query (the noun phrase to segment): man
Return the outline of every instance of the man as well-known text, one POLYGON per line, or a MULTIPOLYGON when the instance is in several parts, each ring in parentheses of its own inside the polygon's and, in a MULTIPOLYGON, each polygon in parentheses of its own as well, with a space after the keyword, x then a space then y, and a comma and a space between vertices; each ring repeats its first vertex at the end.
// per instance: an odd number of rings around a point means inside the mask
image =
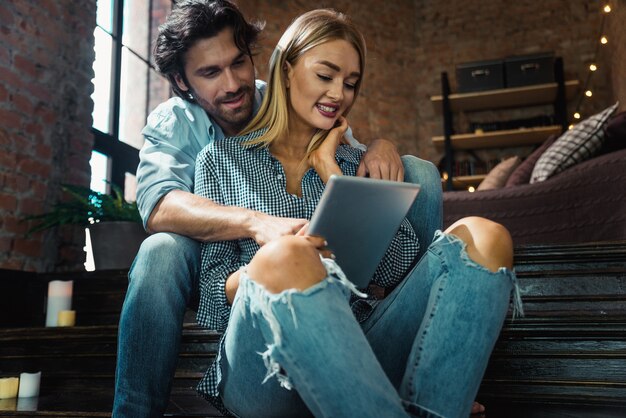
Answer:
MULTIPOLYGON (((307 221, 303 219, 279 218, 242 208, 221 206, 192 193, 196 155, 210 142, 237 134, 251 119, 258 109, 265 89, 264 82, 256 81, 251 49, 262 26, 246 22, 237 7, 225 0, 189 0, 178 2, 160 29, 155 50, 155 60, 158 70, 168 78, 177 97, 171 98, 152 112, 143 131, 146 141, 141 151, 138 172, 138 204, 147 230, 153 234, 143 243, 129 274, 129 285, 120 320, 115 396, 113 417, 145 417, 162 415, 168 403, 171 383, 176 367, 184 314, 191 296, 196 294, 200 267, 199 241, 252 238, 261 245, 281 236, 296 233, 307 221)), ((410 215, 419 238, 424 242, 430 242, 436 229, 441 228, 441 188, 438 172, 432 164, 413 157, 399 157, 392 142, 380 139, 372 142, 359 169, 359 175, 401 181, 421 182, 422 191, 410 215), (402 164, 406 165, 406 179, 402 164)), ((361 146, 348 134, 353 145, 361 146)))

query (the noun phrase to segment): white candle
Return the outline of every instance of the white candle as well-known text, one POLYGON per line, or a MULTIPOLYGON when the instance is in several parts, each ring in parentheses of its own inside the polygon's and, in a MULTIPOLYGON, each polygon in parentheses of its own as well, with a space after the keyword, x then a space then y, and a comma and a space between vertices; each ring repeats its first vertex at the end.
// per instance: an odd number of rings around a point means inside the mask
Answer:
POLYGON ((39 396, 40 381, 41 375, 41 371, 36 373, 20 373, 19 390, 19 397, 22 398, 35 397, 39 396))
POLYGON ((46 327, 52 327, 57 326, 58 316, 59 311, 71 310, 72 298, 73 281, 62 281, 57 280, 49 282, 46 316, 46 327))
POLYGON ((58 315, 57 326, 62 327, 73 326, 75 325, 76 311, 72 310, 62 310, 64 311, 59 311, 58 315))
POLYGON ((17 395, 19 384, 19 378, 15 377, 10 377, 8 378, 0 378, 0 399, 6 399, 15 398, 17 395))

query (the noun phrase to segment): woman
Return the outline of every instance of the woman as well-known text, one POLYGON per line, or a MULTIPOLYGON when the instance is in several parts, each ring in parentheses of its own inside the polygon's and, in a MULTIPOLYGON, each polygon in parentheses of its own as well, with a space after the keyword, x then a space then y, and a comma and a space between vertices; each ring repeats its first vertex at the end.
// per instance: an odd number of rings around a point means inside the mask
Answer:
MULTIPOLYGON (((426 416, 467 417, 492 349, 507 311, 510 292, 516 286, 512 266, 512 242, 505 228, 478 217, 458 221, 444 233, 437 233, 427 252, 415 268, 408 272, 419 245, 411 225, 405 220, 371 282, 392 292, 382 300, 350 294, 350 286, 327 250, 323 238, 300 234, 272 241, 261 248, 251 240, 205 243, 202 250, 201 297, 198 320, 202 325, 224 331, 218 357, 198 387, 206 397, 238 416, 295 416, 389 417, 426 416)), ((212 143, 199 155, 196 168, 196 192, 215 201, 264 211, 272 215, 310 218, 331 174, 355 175, 362 152, 340 143, 347 127, 346 116, 358 94, 365 69, 365 45, 361 34, 344 15, 330 10, 314 10, 296 19, 282 36, 271 58, 268 90, 258 114, 241 136, 212 143)))

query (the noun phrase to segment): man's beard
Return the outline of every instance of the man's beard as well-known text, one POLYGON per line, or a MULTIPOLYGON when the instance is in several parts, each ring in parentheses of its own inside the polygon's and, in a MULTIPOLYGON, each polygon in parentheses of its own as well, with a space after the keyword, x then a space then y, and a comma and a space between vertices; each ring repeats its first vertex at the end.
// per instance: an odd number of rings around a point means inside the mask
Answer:
POLYGON ((242 86, 237 92, 228 94, 218 99, 214 103, 210 103, 193 92, 196 102, 224 129, 225 128, 231 131, 241 131, 248 123, 252 119, 253 105, 254 89, 248 86, 242 86), (223 104, 243 94, 245 95, 245 99, 241 106, 235 109, 230 109, 224 106, 223 104))

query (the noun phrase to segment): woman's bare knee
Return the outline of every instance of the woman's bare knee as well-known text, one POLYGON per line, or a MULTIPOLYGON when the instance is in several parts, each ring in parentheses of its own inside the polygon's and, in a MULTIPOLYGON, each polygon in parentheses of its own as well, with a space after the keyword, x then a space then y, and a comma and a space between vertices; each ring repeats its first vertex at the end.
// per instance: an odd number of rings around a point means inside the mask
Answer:
POLYGON ((513 267, 513 243, 510 235, 508 231, 504 226, 484 218, 476 217, 468 217, 460 220, 451 225, 445 232, 455 235, 464 241, 467 245, 467 252, 469 257, 477 263, 485 267, 491 271, 495 272, 501 267, 506 267, 510 269, 513 267))
POLYGON ((255 255, 247 267, 248 274, 253 280, 262 285, 271 293, 279 293, 288 289, 303 290, 320 282, 326 277, 326 271, 320 259, 318 251, 304 237, 292 236, 286 236, 264 245, 255 255))

